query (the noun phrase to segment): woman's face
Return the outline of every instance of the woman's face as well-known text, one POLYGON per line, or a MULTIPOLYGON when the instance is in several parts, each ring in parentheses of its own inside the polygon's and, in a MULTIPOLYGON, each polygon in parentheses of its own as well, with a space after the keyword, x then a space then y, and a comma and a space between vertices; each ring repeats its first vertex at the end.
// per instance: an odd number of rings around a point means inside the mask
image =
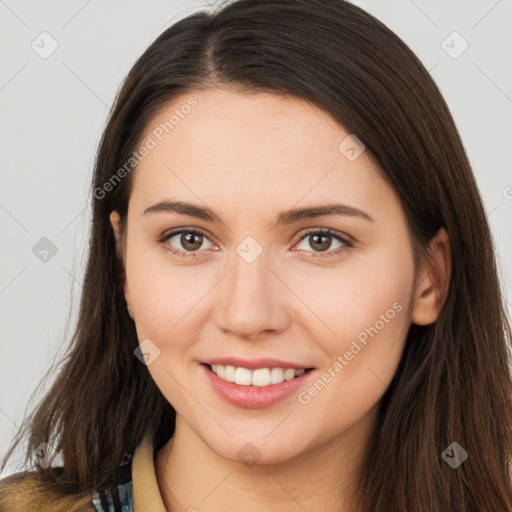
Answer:
MULTIPOLYGON (((256 459, 261 463, 284 461, 344 438, 359 436, 374 421, 377 405, 397 369, 414 308, 415 270, 405 217, 397 197, 376 170, 363 146, 323 111, 298 98, 285 98, 268 93, 246 94, 220 89, 184 94, 160 111, 147 128, 129 202, 125 259, 126 277, 125 292, 150 374, 167 400, 174 406, 184 426, 218 454, 234 461, 256 459), (222 363, 215 375, 207 364, 222 363), (173 210, 172 203, 186 203, 186 208, 173 210), (319 210, 338 205, 330 215, 319 210)), ((110 219, 117 230, 115 214, 110 219)))

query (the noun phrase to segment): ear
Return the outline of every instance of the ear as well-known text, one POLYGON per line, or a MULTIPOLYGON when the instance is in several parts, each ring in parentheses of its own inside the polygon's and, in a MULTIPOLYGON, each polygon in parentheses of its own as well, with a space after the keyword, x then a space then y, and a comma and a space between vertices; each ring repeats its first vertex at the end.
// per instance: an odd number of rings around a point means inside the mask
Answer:
MULTIPOLYGON (((123 263, 123 269, 124 267, 124 255, 123 246, 120 227, 120 216, 118 212, 114 210, 110 215, 110 222, 113 229, 116 242, 116 249, 118 257, 123 263)), ((126 278, 126 274, 124 271, 124 293, 126 301, 129 314, 132 319, 134 318, 132 312, 130 295, 128 286, 126 278)))
POLYGON ((430 257, 426 257, 416 282, 415 294, 413 304, 411 322, 418 325, 428 325, 436 321, 445 303, 449 289, 451 273, 451 252, 449 238, 445 229, 441 228, 429 244, 429 251, 430 257))

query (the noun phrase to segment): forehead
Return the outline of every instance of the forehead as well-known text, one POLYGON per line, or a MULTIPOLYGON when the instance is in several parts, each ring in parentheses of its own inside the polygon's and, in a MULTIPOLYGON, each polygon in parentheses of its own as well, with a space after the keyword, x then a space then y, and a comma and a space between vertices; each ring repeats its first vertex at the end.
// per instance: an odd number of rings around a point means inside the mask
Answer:
POLYGON ((356 202, 363 204, 376 200, 376 195, 392 195, 368 154, 364 152, 354 160, 347 158, 343 144, 351 134, 325 111, 297 97, 286 97, 268 93, 241 93, 227 89, 214 89, 205 91, 195 91, 177 96, 156 114, 146 128, 143 139, 151 148, 141 160, 135 171, 132 195, 136 201, 146 202, 160 200, 167 196, 206 200, 219 204, 236 203, 238 198, 245 211, 261 212, 262 206, 275 202, 279 207, 311 202, 341 200, 348 204, 356 202))

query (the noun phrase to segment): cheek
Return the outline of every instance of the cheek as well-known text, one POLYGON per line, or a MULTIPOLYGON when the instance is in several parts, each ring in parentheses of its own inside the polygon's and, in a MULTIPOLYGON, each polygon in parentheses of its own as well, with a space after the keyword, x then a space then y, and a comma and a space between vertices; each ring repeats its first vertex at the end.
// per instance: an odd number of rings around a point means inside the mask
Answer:
MULTIPOLYGON (((133 250, 127 262, 126 273, 132 305, 136 320, 136 330, 140 344, 148 338, 159 349, 158 355, 147 368, 152 378, 167 400, 176 410, 182 414, 195 405, 189 403, 189 395, 183 392, 183 383, 188 382, 188 369, 182 362, 190 360, 189 351, 198 338, 203 324, 198 317, 200 298, 210 289, 204 278, 200 279, 188 268, 169 264, 163 256, 157 257, 148 250, 133 250)), ((156 350, 151 344, 152 350, 156 350)))
POLYGON ((411 293, 414 280, 414 264, 408 256, 394 253, 365 263, 358 271, 354 267, 350 272, 340 271, 327 286, 327 293, 322 296, 330 303, 321 309, 321 293, 310 295, 311 303, 324 313, 323 320, 336 334, 328 333, 319 341, 329 358, 325 367, 321 368, 317 379, 297 400, 309 410, 310 416, 321 425, 330 425, 335 429, 347 427, 357 421, 380 400, 396 372, 403 350, 410 323, 412 297, 411 293))
POLYGON ((186 347, 190 340, 194 339, 194 334, 190 329, 197 329, 201 324, 198 316, 201 310, 200 304, 203 297, 213 285, 208 278, 209 274, 206 270, 201 272, 191 266, 181 266, 167 261, 164 255, 158 253, 161 249, 144 250, 134 247, 127 262, 126 272, 131 302, 135 316, 138 335, 140 340, 147 338, 154 340, 162 350, 168 350, 172 343, 172 351, 178 351, 186 347))
POLYGON ((392 339, 407 328, 409 322, 408 313, 412 299, 412 289, 414 282, 414 265, 410 255, 388 250, 347 260, 347 264, 336 269, 322 269, 307 273, 302 273, 295 289, 298 296, 304 297, 309 308, 322 322, 327 351, 332 358, 349 349, 352 340, 359 338, 363 342, 373 334, 388 333, 392 339))
POLYGON ((385 254, 373 254, 352 262, 351 268, 344 268, 332 273, 332 278, 321 280, 325 285, 310 288, 307 294, 308 304, 330 329, 322 329, 325 334, 316 337, 328 359, 322 371, 324 375, 325 391, 322 382, 309 395, 314 396, 321 391, 323 398, 317 401, 330 408, 329 400, 350 405, 347 410, 354 411, 367 409, 381 397, 396 371, 401 357, 410 323, 410 314, 412 302, 412 289, 414 282, 414 265, 409 253, 387 250, 385 254))

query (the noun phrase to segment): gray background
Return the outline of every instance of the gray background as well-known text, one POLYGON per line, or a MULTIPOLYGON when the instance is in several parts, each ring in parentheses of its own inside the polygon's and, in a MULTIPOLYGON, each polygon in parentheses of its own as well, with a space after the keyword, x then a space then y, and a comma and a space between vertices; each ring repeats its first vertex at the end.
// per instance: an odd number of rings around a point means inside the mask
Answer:
MULTIPOLYGON (((0 177, 0 306, 2 355, 0 377, 0 457, 4 453, 26 410, 40 400, 51 382, 41 385, 40 381, 54 359, 61 356, 72 333, 81 291, 89 227, 93 157, 111 104, 122 80, 136 59, 157 36, 172 23, 202 7, 209 8, 206 1, 77 0, 55 1, 0 0, 0 43, 2 50, 0 65, 0 150, 2 155, 0 177), (42 238, 47 237, 54 247, 53 251, 42 238), (33 403, 28 400, 35 389, 37 393, 33 403), (54 44, 59 47, 47 57, 54 44)), ((452 111, 474 169, 483 196, 496 243, 504 292, 512 290, 512 246, 510 236, 512 203, 512 0, 353 0, 389 26, 417 53, 440 87, 452 111)), ((11 463, 1 476, 16 470, 11 463)))

